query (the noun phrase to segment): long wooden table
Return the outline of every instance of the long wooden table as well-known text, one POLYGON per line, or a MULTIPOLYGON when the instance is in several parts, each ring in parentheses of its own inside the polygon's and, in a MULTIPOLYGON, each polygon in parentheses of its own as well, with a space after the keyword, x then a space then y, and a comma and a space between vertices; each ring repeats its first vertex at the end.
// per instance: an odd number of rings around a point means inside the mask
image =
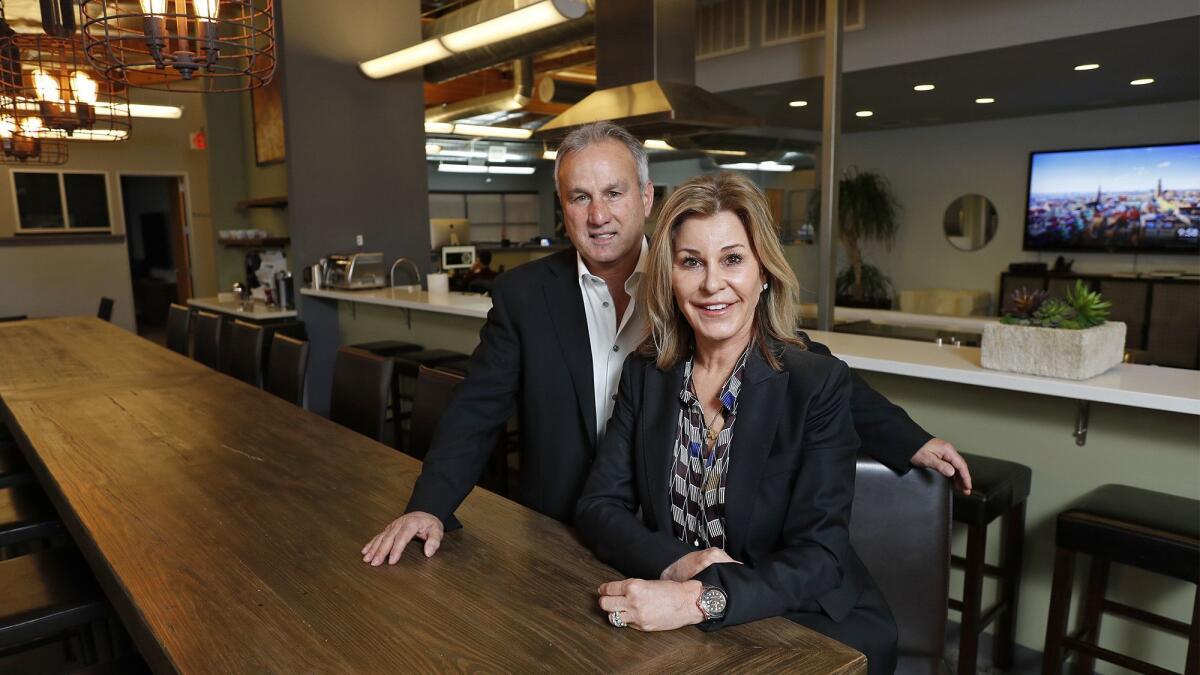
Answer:
POLYGON ((861 654, 792 622, 775 618, 708 634, 692 628, 654 634, 610 627, 596 605, 595 588, 619 575, 593 559, 567 526, 478 488, 457 511, 466 528, 448 534, 437 556, 426 560, 413 546, 397 566, 374 568, 361 562, 360 548, 405 505, 421 465, 405 455, 94 318, 64 318, 0 324, 0 405, 8 425, 145 658, 156 672, 649 672, 784 671, 802 673, 862 673, 866 662, 861 654))

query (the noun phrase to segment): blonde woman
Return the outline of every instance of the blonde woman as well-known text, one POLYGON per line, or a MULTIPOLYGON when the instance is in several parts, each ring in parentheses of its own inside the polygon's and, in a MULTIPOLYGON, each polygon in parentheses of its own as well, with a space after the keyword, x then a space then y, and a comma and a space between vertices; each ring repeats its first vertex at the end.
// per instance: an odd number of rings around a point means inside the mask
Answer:
POLYGON ((891 673, 896 665, 896 627, 886 603, 848 541, 858 437, 850 414, 850 371, 841 361, 810 353, 796 336, 798 283, 783 256, 762 191, 740 175, 722 173, 688 180, 667 199, 650 247, 637 302, 647 311, 647 340, 625 364, 616 405, 576 512, 575 526, 598 557, 630 578, 602 585, 599 603, 614 625, 642 630, 668 630, 695 624, 710 629, 781 615, 855 647, 868 656, 870 673, 891 673))

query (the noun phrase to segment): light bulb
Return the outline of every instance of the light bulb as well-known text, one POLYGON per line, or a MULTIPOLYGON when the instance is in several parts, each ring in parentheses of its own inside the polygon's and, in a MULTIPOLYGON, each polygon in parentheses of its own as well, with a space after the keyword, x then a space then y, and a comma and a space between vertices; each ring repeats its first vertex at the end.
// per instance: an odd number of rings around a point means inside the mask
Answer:
POLYGON ((140 0, 141 9, 144 14, 162 16, 166 11, 166 0, 140 0))
POLYGON ((10 139, 16 131, 17 127, 16 123, 13 117, 9 115, 0 116, 0 138, 5 139, 10 139))
POLYGON ((82 71, 73 71, 71 78, 71 82, 74 95, 74 100, 79 103, 84 103, 92 106, 96 105, 98 98, 98 85, 96 81, 86 73, 82 71))
POLYGON ((39 117, 34 116, 30 117, 26 117, 21 121, 20 126, 23 135, 32 136, 38 135, 43 130, 43 120, 39 117))
POLYGON ((45 71, 41 69, 37 69, 32 72, 33 79, 37 97, 39 101, 54 102, 60 102, 61 100, 59 84, 55 78, 45 71))
POLYGON ((219 0, 193 0, 194 10, 200 21, 213 22, 217 20, 219 11, 219 0))

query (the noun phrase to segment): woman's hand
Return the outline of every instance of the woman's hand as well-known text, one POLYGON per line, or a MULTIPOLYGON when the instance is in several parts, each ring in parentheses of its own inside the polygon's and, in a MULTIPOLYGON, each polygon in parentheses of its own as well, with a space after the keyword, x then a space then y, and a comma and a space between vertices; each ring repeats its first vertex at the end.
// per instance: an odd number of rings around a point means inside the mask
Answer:
POLYGON ((643 631, 655 631, 670 630, 700 623, 705 619, 697 604, 704 586, 698 581, 691 580, 680 583, 672 581, 656 580, 627 579, 603 584, 599 589, 599 606, 607 612, 621 611, 620 618, 630 627, 643 631))
POLYGON ((738 563, 721 548, 712 547, 699 551, 697 551, 684 555, 661 572, 660 579, 677 582, 683 582, 691 579, 711 565, 719 563, 738 563))

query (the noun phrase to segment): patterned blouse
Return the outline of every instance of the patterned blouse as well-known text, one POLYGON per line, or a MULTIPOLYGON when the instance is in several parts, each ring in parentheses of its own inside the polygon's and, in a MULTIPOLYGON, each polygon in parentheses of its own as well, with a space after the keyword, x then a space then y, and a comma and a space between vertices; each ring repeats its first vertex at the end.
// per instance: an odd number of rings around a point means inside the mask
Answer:
POLYGON ((752 343, 741 356, 731 375, 722 387, 719 398, 725 418, 725 424, 712 448, 708 448, 707 425, 714 420, 705 420, 703 408, 695 392, 692 378, 693 362, 691 357, 686 361, 683 387, 679 394, 681 404, 670 489, 674 536, 698 546, 724 548, 724 511, 726 482, 730 458, 729 454, 743 374, 752 343))

